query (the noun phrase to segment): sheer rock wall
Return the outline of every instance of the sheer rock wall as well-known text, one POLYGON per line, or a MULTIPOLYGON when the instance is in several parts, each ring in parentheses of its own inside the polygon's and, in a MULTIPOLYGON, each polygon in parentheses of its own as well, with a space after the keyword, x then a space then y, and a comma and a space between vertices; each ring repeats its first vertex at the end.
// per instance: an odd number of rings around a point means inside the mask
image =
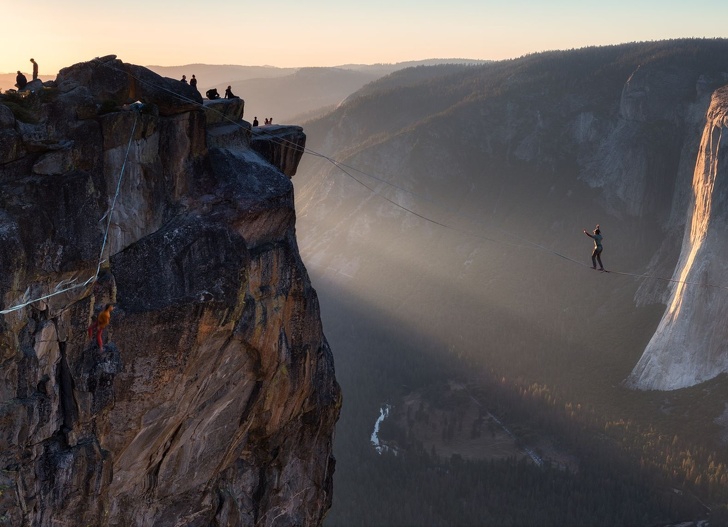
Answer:
MULTIPOLYGON (((320 524, 332 501, 332 436, 341 401, 332 355, 322 331, 317 298, 296 247, 293 193, 289 155, 286 167, 272 165, 250 148, 251 128, 242 118, 242 100, 223 102, 226 119, 218 118, 193 88, 109 56, 61 70, 55 85, 22 100, 26 114, 0 102, 0 309, 7 310, 29 300, 46 297, 0 316, 0 525, 209 526, 320 524), (105 303, 116 303, 102 351, 87 334, 87 328, 105 303)), ((291 127, 299 145, 306 143, 301 128, 291 127)))
POLYGON ((728 225, 728 85, 714 92, 707 112, 693 177, 690 203, 680 256, 674 272, 670 298, 663 318, 628 380, 630 385, 636 388, 669 390, 691 386, 710 379, 728 370, 728 328, 725 323, 728 313, 728 290, 723 286, 728 268, 728 240, 725 235, 728 225))

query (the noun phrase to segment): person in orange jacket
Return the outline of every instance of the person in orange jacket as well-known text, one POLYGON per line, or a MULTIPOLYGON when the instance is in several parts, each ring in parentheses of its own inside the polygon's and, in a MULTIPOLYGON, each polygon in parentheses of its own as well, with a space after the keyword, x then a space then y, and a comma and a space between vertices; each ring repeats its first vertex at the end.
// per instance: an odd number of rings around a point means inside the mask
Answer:
POLYGON ((103 345, 102 334, 104 329, 109 325, 111 313, 114 308, 113 304, 106 304, 104 310, 100 312, 96 319, 88 329, 88 335, 91 339, 95 330, 98 345, 100 350, 103 350, 103 345))

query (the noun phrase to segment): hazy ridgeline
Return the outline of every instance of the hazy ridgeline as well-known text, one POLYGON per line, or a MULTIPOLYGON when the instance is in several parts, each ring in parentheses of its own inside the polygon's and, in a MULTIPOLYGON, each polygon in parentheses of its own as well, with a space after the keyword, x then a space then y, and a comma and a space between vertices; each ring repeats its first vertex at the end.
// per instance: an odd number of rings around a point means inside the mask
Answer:
POLYGON ((602 224, 607 269, 670 278, 680 250, 693 166, 710 91, 728 82, 728 41, 687 40, 552 52, 480 66, 434 66, 402 70, 371 84, 324 117, 305 124, 309 148, 344 163, 348 175, 326 161, 306 156, 295 179, 300 249, 321 300, 324 329, 333 349, 345 403, 337 429, 334 505, 328 519, 329 525, 594 524, 655 524, 703 518, 708 514, 699 497, 719 520, 726 497, 726 456, 719 423, 728 397, 723 376, 690 389, 670 392, 638 392, 622 386, 660 321, 668 291, 668 281, 617 274, 600 274, 589 269, 592 243, 581 231, 602 224), (430 426, 442 430, 442 444, 449 449, 469 433, 472 423, 460 421, 447 380, 458 380, 470 396, 514 431, 519 448, 534 447, 557 467, 559 454, 577 461, 566 470, 533 465, 516 459, 492 460, 440 455, 413 433, 416 418, 411 415, 383 424, 382 438, 396 440, 401 455, 377 455, 368 440, 383 402, 399 407, 414 394, 426 400, 418 419, 448 416, 430 426), (637 82, 647 85, 649 96, 634 102, 637 82))
MULTIPOLYGON (((387 64, 362 65, 350 64, 333 67, 280 68, 269 66, 250 66, 195 64, 180 66, 149 66, 152 70, 164 76, 179 79, 183 74, 189 78, 195 73, 201 94, 210 88, 217 88, 221 95, 227 86, 231 86, 233 93, 243 98, 246 103, 245 119, 251 122, 256 115, 262 124, 264 118, 273 117, 275 123, 298 124, 304 119, 316 117, 335 108, 351 94, 371 82, 395 71, 418 65, 431 65, 446 62, 476 64, 484 61, 432 59, 428 60, 387 64)), ((0 89, 4 79, 0 74, 0 89)))

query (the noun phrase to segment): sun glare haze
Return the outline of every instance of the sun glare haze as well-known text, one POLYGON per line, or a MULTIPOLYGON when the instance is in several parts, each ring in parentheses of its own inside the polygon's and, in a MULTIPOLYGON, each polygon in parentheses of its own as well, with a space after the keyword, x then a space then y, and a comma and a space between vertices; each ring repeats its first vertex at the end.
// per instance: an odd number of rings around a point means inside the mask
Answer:
POLYGON ((124 61, 143 65, 226 64, 269 65, 281 67, 328 66, 355 63, 389 63, 432 58, 505 59, 539 51, 682 37, 725 37, 722 22, 728 18, 728 4, 712 0, 699 0, 690 4, 618 1, 609 4, 568 0, 546 3, 524 0, 508 3, 459 0, 449 3, 402 1, 394 3, 379 1, 361 3, 320 0, 310 2, 244 3, 225 0, 209 4, 188 1, 172 2, 133 0, 122 5, 76 0, 60 3, 42 0, 5 9, 0 74, 29 70, 29 58, 34 56, 40 65, 41 76, 52 77, 60 68, 106 54, 115 54, 124 61))

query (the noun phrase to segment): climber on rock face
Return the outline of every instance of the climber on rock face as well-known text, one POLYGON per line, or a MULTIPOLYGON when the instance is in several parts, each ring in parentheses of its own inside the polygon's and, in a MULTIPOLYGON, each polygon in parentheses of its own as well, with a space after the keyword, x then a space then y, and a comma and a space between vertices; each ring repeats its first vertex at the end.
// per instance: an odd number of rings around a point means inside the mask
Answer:
POLYGON ((103 350, 103 343, 102 336, 103 330, 107 327, 110 322, 111 313, 114 308, 113 304, 106 304, 104 310, 100 312, 97 318, 88 329, 88 335, 91 339, 95 330, 99 350, 103 350))

